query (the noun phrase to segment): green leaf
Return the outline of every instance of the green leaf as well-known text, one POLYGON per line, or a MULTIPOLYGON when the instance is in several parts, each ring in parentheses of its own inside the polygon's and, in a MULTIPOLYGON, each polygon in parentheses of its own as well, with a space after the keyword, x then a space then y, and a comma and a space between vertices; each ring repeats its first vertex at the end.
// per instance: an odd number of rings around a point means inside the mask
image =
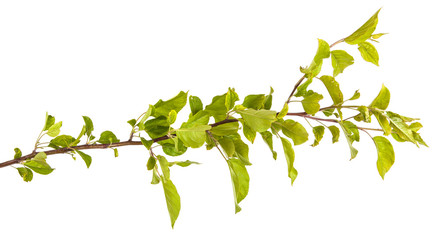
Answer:
POLYGON ((371 118, 369 109, 365 106, 360 106, 356 109, 361 113, 356 116, 353 118, 357 121, 363 121, 369 123, 371 122, 371 118))
POLYGON ((228 110, 226 107, 226 95, 228 94, 223 94, 225 95, 220 95, 213 97, 212 102, 211 104, 207 105, 205 109, 210 115, 214 117, 216 122, 226 119, 226 115, 228 111, 228 110))
POLYGON ((152 179, 151 184, 158 184, 160 181, 160 177, 157 172, 158 171, 152 171, 152 179))
POLYGON ((84 161, 88 169, 90 167, 92 160, 91 156, 79 150, 75 150, 76 153, 80 155, 80 156, 84 161))
POLYGON ((317 126, 313 127, 313 133, 315 137, 314 143, 310 146, 314 147, 317 146, 322 139, 325 131, 325 127, 323 126, 317 126))
POLYGON ((237 112, 241 115, 245 122, 250 128, 252 130, 256 132, 261 132, 265 131, 270 128, 272 122, 276 121, 276 113, 275 111, 267 110, 261 109, 263 110, 246 109, 245 110, 239 111, 237 112))
POLYGON ((233 140, 233 141, 235 148, 235 152, 234 156, 236 157, 243 162, 244 165, 252 165, 249 160, 248 154, 249 152, 249 148, 247 144, 245 144, 239 137, 233 140))
POLYGON ((235 145, 232 138, 228 136, 224 137, 223 137, 219 139, 218 140, 219 144, 220 144, 224 151, 227 156, 227 157, 231 158, 235 153, 235 145))
POLYGON ((197 114, 190 116, 187 122, 182 124, 181 128, 187 128, 199 125, 207 125, 209 121, 210 117, 210 116, 207 111, 199 111, 197 114))
POLYGON ((383 180, 385 175, 389 170, 394 163, 395 159, 395 156, 393 147, 389 140, 384 137, 380 136, 375 136, 373 139, 375 143, 377 150, 378 157, 377 162, 377 168, 379 173, 383 180))
POLYGON ((407 141, 409 141, 416 144, 417 145, 416 141, 414 138, 412 130, 409 127, 404 121, 403 119, 394 115, 390 114, 387 113, 388 118, 390 121, 390 126, 392 126, 394 131, 403 139, 407 141))
POLYGON ((371 35, 371 38, 375 40, 378 39, 384 35, 389 34, 387 33, 379 33, 371 35))
POLYGON ((325 76, 321 76, 320 79, 323 83, 327 89, 333 101, 334 105, 337 105, 343 102, 343 95, 340 89, 339 84, 333 77, 324 75, 325 76))
POLYGON ((157 155, 156 157, 161 167, 164 178, 168 180, 170 179, 170 174, 169 163, 165 157, 161 155, 157 155))
POLYGON ((53 116, 49 115, 46 112, 46 117, 45 126, 43 130, 44 131, 48 130, 55 122, 55 118, 53 116))
MULTIPOLYGON (((161 144, 163 152, 168 155, 171 156, 178 156, 183 154, 186 152, 187 148, 186 148, 181 140, 177 139, 177 144, 167 143, 163 143, 161 144)), ((170 140, 173 142, 173 141, 171 138, 170 140)))
POLYGON ((360 94, 359 90, 356 90, 352 97, 349 99, 347 100, 356 100, 360 98, 360 94))
POLYGON ((33 173, 30 169, 23 167, 20 167, 16 168, 18 171, 20 175, 23 179, 25 182, 29 182, 32 181, 33 177, 33 173))
POLYGON ((328 126, 328 128, 332 134, 332 143, 338 142, 339 140, 340 135, 340 131, 338 127, 334 126, 328 126))
POLYGON ((365 61, 370 62, 376 65, 377 66, 379 66, 379 57, 378 53, 376 49, 371 43, 367 42, 363 42, 358 44, 358 49, 360 52, 362 57, 365 61))
POLYGON ((353 132, 348 129, 349 128, 345 126, 343 122, 339 122, 340 125, 346 138, 348 144, 350 149, 351 156, 350 160, 354 159, 357 155, 358 154, 358 150, 357 149, 352 146, 354 145, 352 145, 355 139, 354 134, 353 132))
POLYGON ((239 100, 239 98, 237 94, 233 88, 229 88, 228 92, 226 94, 225 105, 227 109, 228 110, 232 109, 235 105, 235 102, 239 100))
POLYGON ((242 209, 239 207, 239 203, 247 196, 249 188, 249 183, 250 179, 246 168, 242 161, 236 158, 232 158, 227 161, 229 167, 232 183, 234 194, 235 209, 235 213, 237 213, 242 209))
POLYGON ((293 95, 296 97, 301 97, 306 95, 307 93, 307 89, 309 85, 313 82, 313 78, 308 78, 306 82, 302 83, 297 89, 296 93, 293 95))
POLYGON ((22 155, 22 153, 20 149, 19 148, 15 148, 14 151, 15 152, 14 159, 17 159, 21 157, 22 155))
POLYGON ((57 149, 58 148, 64 148, 73 146, 76 141, 77 140, 73 137, 68 135, 59 135, 50 141, 50 145, 49 146, 57 149))
POLYGON ((382 87, 376 98, 375 98, 369 106, 369 107, 374 108, 376 108, 384 110, 388 107, 390 99, 390 91, 384 86, 386 85, 382 85, 382 87))
POLYGON ((338 74, 343 73, 344 69, 353 64, 354 62, 354 58, 345 51, 343 50, 333 50, 335 51, 331 51, 331 58, 333 70, 333 75, 335 78, 338 74))
POLYGON ((127 123, 131 125, 133 127, 134 127, 136 123, 136 119, 130 119, 132 120, 128 120, 127 123))
POLYGON ((317 112, 319 111, 320 107, 319 101, 323 99, 323 97, 322 95, 317 93, 310 90, 304 97, 304 98, 301 102, 304 109, 307 114, 313 115, 317 112))
POLYGON ((169 213, 172 229, 174 226, 175 222, 178 218, 181 206, 180 201, 180 197, 175 186, 171 180, 163 177, 161 177, 161 183, 162 181, 165 196, 167 207, 169 213))
POLYGON ((375 31, 378 21, 378 14, 381 9, 379 9, 374 15, 357 30, 349 36, 345 38, 345 42, 352 45, 361 43, 370 38, 374 31, 375 31))
POLYGON ((193 148, 197 148, 201 147, 204 143, 205 142, 206 130, 210 130, 212 126, 206 125, 194 125, 194 126, 187 128, 187 127, 176 130, 177 135, 180 140, 184 143, 184 146, 193 148))
POLYGON ((85 132, 87 136, 91 136, 93 129, 94 131, 94 126, 92 121, 89 117, 85 116, 82 116, 85 123, 86 132, 85 132))
POLYGON ((384 135, 388 136, 391 132, 391 127, 387 118, 384 114, 383 112, 376 110, 372 110, 373 115, 375 116, 379 124, 383 130, 384 131, 384 135))
POLYGON ((265 131, 260 133, 262 137, 262 138, 269 148, 271 150, 273 158, 275 161, 277 158, 277 154, 273 149, 273 135, 269 131, 265 131))
POLYGON ((413 132, 413 137, 418 143, 427 147, 429 147, 422 138, 419 133, 415 132, 413 132))
POLYGON ((200 98, 196 96, 190 96, 189 99, 189 103, 192 115, 194 115, 200 111, 203 110, 203 104, 200 98))
POLYGON ((24 165, 32 170, 37 173, 44 175, 50 174, 54 169, 49 166, 50 165, 45 162, 47 161, 35 160, 30 160, 25 162, 24 161, 24 165))
POLYGON ((289 104, 285 103, 282 110, 277 114, 277 119, 282 119, 287 115, 289 108, 288 109, 288 105, 289 104))
POLYGON ((328 58, 330 55, 330 49, 329 45, 326 41, 319 39, 318 40, 318 48, 315 56, 312 62, 308 68, 301 68, 301 73, 305 73, 307 78, 310 79, 318 75, 321 70, 322 64, 324 58, 328 58))
POLYGON ((265 98, 263 108, 267 110, 270 110, 272 105, 272 99, 273 99, 272 95, 274 91, 272 87, 270 87, 270 92, 265 98))
POLYGON ((359 141, 360 140, 360 136, 358 127, 353 123, 349 121, 343 121, 342 123, 345 128, 348 135, 351 139, 355 141, 359 141))
POLYGON ((48 135, 51 137, 55 137, 60 133, 60 129, 62 125, 62 124, 61 120, 60 122, 54 124, 50 127, 49 128, 47 132, 47 136, 48 135))
MULTIPOLYGON (((142 117, 139 121, 137 125, 139 129, 140 130, 144 130, 145 126, 145 123, 148 118, 155 112, 155 107, 153 105, 149 105, 148 110, 145 112, 144 113, 142 117)), ((172 109, 169 113, 169 116, 168 116, 170 119, 170 114, 173 110, 175 112, 175 116, 177 112, 176 111, 172 109)))
POLYGON ((246 138, 247 139, 253 144, 256 137, 256 131, 252 130, 248 125, 243 122, 245 121, 242 121, 243 131, 243 133, 246 138))
POLYGON ((230 122, 228 123, 222 124, 214 127, 210 130, 213 134, 219 136, 232 135, 237 133, 239 128, 239 123, 237 122, 230 122))
POLYGON ((118 143, 120 140, 116 137, 114 133, 110 131, 105 131, 103 132, 102 132, 98 141, 96 141, 103 144, 107 144, 118 143))
POLYGON ((291 180, 291 184, 292 186, 294 182, 297 177, 298 173, 296 169, 295 169, 293 165, 294 165, 295 154, 292 146, 290 142, 286 139, 282 137, 280 138, 282 143, 285 156, 287 162, 288 170, 288 176, 291 180))
POLYGON ((252 108, 258 110, 262 108, 266 97, 264 94, 259 94, 255 95, 250 95, 246 96, 242 105, 247 108, 252 108))
POLYGON ((42 161, 46 161, 47 156, 45 152, 40 152, 36 154, 31 160, 42 161))
POLYGON ((152 156, 150 156, 146 165, 148 170, 150 170, 154 169, 154 168, 156 164, 156 158, 155 158, 152 156))
POLYGON ((179 94, 172 98, 166 101, 161 100, 161 98, 154 106, 155 110, 152 116, 156 117, 163 116, 167 117, 169 114, 171 110, 175 110, 177 113, 186 105, 187 101, 187 92, 185 92, 181 91, 179 94))
POLYGON ((188 160, 184 161, 181 161, 169 162, 169 167, 176 165, 181 167, 185 167, 189 166, 193 164, 199 165, 200 164, 199 162, 195 162, 188 160))
POLYGON ((152 140, 147 140, 143 137, 140 137, 140 139, 143 145, 148 150, 150 150, 151 146, 152 146, 153 142, 152 140))
MULTIPOLYGON (((177 117, 177 112, 175 110, 171 110, 171 112, 169 114, 168 118, 168 122, 170 125, 174 123, 176 121, 177 117)), ((143 125, 144 127, 144 124, 143 125)))
POLYGON ((119 156, 118 149, 117 148, 113 148, 114 154, 114 156, 115 158, 119 156))
POLYGON ((170 126, 169 122, 167 121, 167 117, 162 116, 149 120, 145 122, 145 126, 144 131, 152 138, 156 138, 161 137, 167 134, 169 130, 170 126))
POLYGON ((280 123, 282 131, 285 136, 289 137, 293 141, 294 145, 299 145, 305 143, 308 139, 308 134, 306 130, 303 126, 303 125, 291 119, 286 119, 282 124, 280 123))

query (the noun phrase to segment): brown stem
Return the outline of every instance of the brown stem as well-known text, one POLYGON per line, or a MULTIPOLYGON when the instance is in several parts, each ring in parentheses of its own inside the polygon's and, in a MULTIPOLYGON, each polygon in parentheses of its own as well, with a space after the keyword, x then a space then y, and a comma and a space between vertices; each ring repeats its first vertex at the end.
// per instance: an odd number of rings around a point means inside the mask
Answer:
POLYGON ((291 98, 294 94, 296 90, 305 78, 307 76, 305 75, 301 77, 295 85, 286 102, 288 105, 289 103, 291 98))
MULTIPOLYGON (((47 155, 61 154, 74 151, 75 150, 103 149, 114 147, 119 147, 135 145, 142 145, 142 141, 133 141, 131 138, 130 140, 116 143, 108 144, 88 144, 80 145, 69 147, 45 151, 43 152, 47 155)), ((15 159, 0 163, 0 168, 1 168, 15 164, 17 164, 25 160, 32 158, 39 153, 35 151, 29 154, 16 159, 15 159)), ((209 125, 215 127, 224 124, 232 122, 237 122, 237 119, 226 119, 209 125)), ((156 142, 169 139, 170 137, 167 135, 153 139, 152 140, 156 142)), ((174 133, 170 136, 176 136, 174 133)))

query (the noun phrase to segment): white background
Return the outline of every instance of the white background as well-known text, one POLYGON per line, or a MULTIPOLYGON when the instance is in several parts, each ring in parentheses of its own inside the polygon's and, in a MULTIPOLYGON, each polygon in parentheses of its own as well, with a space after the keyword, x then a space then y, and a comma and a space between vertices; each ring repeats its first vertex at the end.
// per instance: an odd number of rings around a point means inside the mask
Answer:
MULTIPOLYGON (((0 168, 0 239, 227 239, 253 238, 316 239, 442 239, 442 166, 439 135, 440 73, 440 10, 436 1, 364 1, 88 1, 0 1, 0 160, 11 160, 14 147, 20 147, 25 155, 29 153, 42 126, 46 111, 63 121, 62 133, 77 135, 82 125, 82 114, 91 117, 95 125, 95 136, 105 130, 113 130, 121 140, 127 139, 130 129, 126 121, 139 115, 160 98, 167 99, 184 90, 200 97, 207 105, 213 96, 224 93, 228 87, 235 87, 242 98, 247 94, 268 93, 270 85, 275 89, 273 108, 278 111, 300 75, 299 66, 308 66, 316 50, 318 37, 330 43, 347 36, 365 22, 381 6, 377 32, 389 32, 377 46, 380 56, 380 67, 364 62, 354 46, 339 44, 336 49, 345 49, 355 57, 355 63, 337 77, 346 98, 350 97, 356 89, 361 89, 360 104, 369 104, 384 83, 391 91, 392 98, 389 109, 407 116, 420 117, 424 126, 420 133, 431 147, 419 149, 411 144, 393 142, 396 152, 396 162, 383 182, 377 173, 375 147, 369 138, 362 132, 358 158, 348 162, 349 150, 344 138, 332 145, 328 131, 319 147, 313 148, 307 144, 295 147, 298 178, 291 187, 279 140, 274 142, 280 157, 275 162, 261 139, 257 139, 249 154, 254 166, 248 168, 251 180, 249 195, 241 204, 243 210, 235 215, 230 178, 227 166, 217 151, 190 150, 183 156, 176 159, 198 161, 204 164, 186 168, 172 167, 172 178, 181 196, 182 209, 174 230, 171 229, 161 185, 150 185, 151 174, 146 171, 147 151, 141 147, 120 148, 120 158, 114 158, 112 151, 95 150, 87 152, 94 157, 89 170, 81 160, 74 161, 68 156, 50 156, 48 161, 56 170, 48 176, 35 174, 32 183, 23 182, 14 168, 0 168)), ((189 110, 186 106, 179 119, 184 120, 189 110)), ((323 74, 331 74, 331 69, 325 66, 323 74)), ((325 90, 321 85, 315 84, 319 92, 325 90)), ((324 106, 331 101, 325 96, 324 106)))

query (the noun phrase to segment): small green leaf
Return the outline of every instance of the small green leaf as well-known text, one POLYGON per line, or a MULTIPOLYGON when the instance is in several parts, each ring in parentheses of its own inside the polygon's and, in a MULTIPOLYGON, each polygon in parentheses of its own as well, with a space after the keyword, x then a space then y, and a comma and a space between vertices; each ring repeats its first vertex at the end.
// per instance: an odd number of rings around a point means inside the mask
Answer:
POLYGON ((154 168, 156 164, 156 158, 155 158, 152 156, 150 156, 148 160, 147 165, 146 165, 148 170, 150 170, 154 169, 154 168))
POLYGON ((180 197, 175 186, 171 180, 163 177, 161 177, 161 181, 163 185, 163 188, 165 196, 167 207, 169 213, 172 229, 174 226, 175 222, 179 216, 181 205, 180 201, 180 197))
POLYGON ((391 112, 387 112, 388 119, 390 120, 390 126, 392 126, 395 132, 403 139, 407 141, 409 141, 416 144, 417 145, 416 141, 414 138, 412 130, 409 127, 404 121, 404 120, 397 116, 398 115, 391 114, 391 112))
POLYGON ((62 124, 61 120, 60 122, 54 124, 50 127, 49 128, 47 132, 47 136, 48 135, 51 137, 55 137, 60 133, 60 129, 62 125, 62 124))
POLYGON ((45 126, 43 130, 44 131, 48 130, 55 122, 55 118, 53 116, 49 115, 48 116, 46 112, 46 117, 45 126))
POLYGON ((333 76, 335 77, 339 74, 343 72, 345 68, 346 68, 354 63, 354 58, 345 51, 343 50, 333 50, 335 51, 331 51, 331 58, 333 70, 333 76))
POLYGON ((276 160, 277 158, 277 154, 273 149, 273 135, 269 131, 265 131, 260 133, 262 137, 262 138, 267 145, 270 149, 272 153, 273 159, 276 160))
POLYGON ((45 162, 47 161, 34 160, 30 160, 25 162, 24 161, 24 165, 32 170, 37 173, 44 175, 50 174, 54 169, 49 166, 50 165, 45 162))
POLYGON ((128 120, 127 123, 131 125, 133 127, 134 127, 136 123, 136 119, 130 119, 132 120, 128 120))
POLYGON ((307 93, 307 89, 309 85, 313 82, 313 78, 308 78, 307 81, 306 81, 300 85, 299 86, 295 94, 293 95, 296 97, 301 97, 306 95, 307 93))
POLYGON ((374 108, 382 109, 383 110, 387 109, 388 106, 390 101, 390 91, 384 86, 386 85, 382 85, 382 87, 376 98, 375 98, 369 106, 369 107, 374 108))
POLYGON ((46 161, 47 156, 45 152, 40 152, 36 154, 31 160, 42 161, 46 161))
POLYGON ((326 41, 319 39, 318 40, 318 48, 315 56, 312 62, 308 68, 301 68, 301 72, 306 74, 306 78, 310 79, 318 75, 321 70, 322 65, 323 61, 324 58, 328 58, 330 55, 330 49, 329 45, 326 41))
POLYGON ((115 158, 119 156, 118 149, 117 148, 113 148, 114 154, 114 156, 115 158))
POLYGON ((376 49, 371 43, 367 42, 363 42, 358 44, 358 49, 360 52, 362 57, 365 61, 370 62, 376 65, 377 66, 379 66, 379 57, 378 53, 376 49))
POLYGON ((394 163, 395 159, 395 156, 393 147, 389 140, 384 137, 380 136, 375 136, 373 139, 375 143, 377 150, 378 157, 377 162, 377 168, 379 173, 383 180, 385 175, 389 170, 394 163))
POLYGON ((166 101, 161 100, 161 98, 154 106, 155 110, 152 116, 156 117, 163 116, 167 117, 169 114, 171 110, 175 110, 177 113, 186 105, 187 101, 187 92, 185 92, 181 91, 179 94, 172 98, 166 101))
POLYGON ((253 144, 256 137, 256 131, 252 130, 248 125, 243 122, 245 121, 242 121, 243 129, 243 133, 246 138, 247 139, 253 144))
POLYGON ((105 131, 103 132, 102 132, 98 141, 96 141, 103 144, 107 144, 118 143, 120 140, 116 137, 114 133, 110 131, 105 131))
POLYGON ((388 136, 391 132, 391 127, 387 118, 381 111, 379 111, 375 110, 377 111, 372 111, 377 120, 379 124, 383 130, 384 131, 384 135, 388 136))
POLYGON ((215 135, 219 136, 232 135, 237 133, 239 128, 239 123, 237 122, 232 122, 228 123, 222 124, 211 128, 213 129, 209 130, 215 135))
POLYGON ((224 151, 228 158, 231 158, 235 153, 235 145, 232 138, 228 136, 224 137, 223 137, 219 139, 218 138, 218 142, 224 151))
POLYGON ((90 167, 92 160, 91 156, 79 150, 75 150, 76 153, 80 155, 80 156, 84 161, 88 169, 90 167))
POLYGON ((246 168, 242 161, 236 158, 232 158, 227 161, 229 167, 232 183, 234 194, 235 209, 235 213, 237 213, 242 209, 239 207, 239 203, 247 196, 249 188, 249 183, 250 179, 246 168))
POLYGON ((378 14, 381 9, 379 9, 374 15, 357 30, 349 36, 345 38, 345 42, 352 45, 361 43, 370 38, 374 31, 375 31, 378 21, 378 14))
POLYGON ((192 115, 194 115, 200 111, 203 110, 203 104, 200 98, 196 96, 190 96, 189 99, 189 103, 192 115))
POLYGON ((152 171, 152 179, 151 184, 158 184, 160 181, 160 177, 157 172, 158 171, 152 171))
POLYGON ((365 106, 360 106, 356 109, 361 113, 356 116, 353 118, 357 121, 363 121, 369 123, 371 122, 371 118, 369 109, 365 106))
POLYGON ((20 149, 19 148, 15 148, 14 151, 15 152, 14 159, 17 159, 21 157, 22 155, 22 153, 20 149))
POLYGON ((161 167, 164 178, 168 180, 170 179, 170 174, 169 163, 165 157, 161 155, 157 155, 156 157, 161 167))
POLYGON ((339 140, 340 135, 340 131, 338 127, 334 126, 328 126, 328 128, 330 131, 332 135, 332 143, 338 142, 339 140))
MULTIPOLYGON (((168 155, 171 156, 177 156, 181 155, 185 153, 187 149, 187 147, 185 147, 182 141, 178 139, 177 140, 177 145, 174 144, 176 143, 163 143, 161 144, 163 152, 168 155)), ((171 138, 170 140, 173 142, 173 141, 171 138)), ((174 139, 176 139, 175 137, 174 139)))
POLYGON ((167 120, 167 117, 161 116, 156 118, 148 120, 145 122, 145 126, 144 131, 152 138, 156 138, 161 137, 165 135, 167 135, 168 131, 169 131, 170 125, 167 120))
POLYGON ((206 111, 199 111, 197 114, 190 116, 187 122, 182 124, 181 128, 187 128, 199 125, 207 125, 209 121, 210 117, 209 113, 206 111))
POLYGON ((296 169, 295 169, 293 165, 294 165, 295 154, 292 146, 290 142, 286 139, 282 137, 280 138, 282 143, 285 156, 287 162, 288 170, 288 176, 291 180, 291 184, 292 186, 294 182, 297 177, 298 173, 296 169))
POLYGON ((227 110, 228 110, 232 109, 235 105, 235 102, 239 100, 239 98, 237 94, 233 88, 229 88, 229 89, 226 95, 225 104, 227 110))
POLYGON ((371 38, 376 40, 377 39, 378 39, 384 35, 389 34, 387 33, 379 33, 371 35, 371 38))
POLYGON ((247 108, 252 108, 258 110, 262 108, 266 97, 264 94, 259 94, 255 95, 250 95, 246 96, 242 105, 247 108))
POLYGON ((339 84, 333 77, 324 75, 325 76, 321 76, 320 79, 323 83, 327 89, 333 101, 334 105, 337 105, 343 102, 343 95, 340 89, 339 84))
POLYGON ((237 112, 241 115, 245 122, 250 128, 252 130, 256 132, 261 132, 265 131, 270 128, 272 122, 276 121, 276 113, 275 111, 265 110, 264 109, 258 110, 251 109, 247 109, 245 110, 239 111, 237 112))
POLYGON ((322 139, 325 131, 325 127, 323 126, 317 126, 313 127, 313 133, 315 137, 314 143, 310 146, 314 147, 317 146, 322 139))
POLYGON ((271 109, 272 105, 273 96, 272 95, 274 91, 272 87, 270 87, 270 92, 265 98, 263 106, 264 109, 269 110, 271 109))
POLYGON ((148 150, 150 150, 151 146, 152 146, 153 142, 152 140, 147 140, 143 137, 140 137, 140 139, 143 145, 148 150))
MULTIPOLYGON (((175 110, 171 110, 171 112, 170 112, 168 117, 168 121, 170 125, 174 123, 176 121, 177 117, 177 112, 175 110)), ((143 125, 144 127, 144 124, 143 125)))
POLYGON ((287 115, 289 108, 288 109, 288 105, 289 104, 285 103, 282 110, 277 114, 277 119, 282 119, 287 115))
POLYGON ((50 145, 48 146, 55 148, 64 148, 73 146, 76 141, 77 140, 73 137, 68 135, 59 135, 50 141, 50 145))
MULTIPOLYGON (((137 125, 139 129, 141 131, 145 129, 145 123, 148 118, 155 112, 155 107, 153 105, 149 105, 148 110, 145 112, 144 113, 142 117, 139 121, 137 125)), ((177 112, 173 109, 169 112, 169 117, 170 119, 170 114, 173 110, 175 112, 175 116, 177 112)))
POLYGON ((252 165, 249 160, 248 153, 249 153, 249 149, 248 145, 243 142, 240 138, 237 138, 233 140, 233 141, 235 148, 235 152, 234 156, 236 157, 243 162, 244 165, 252 165))
POLYGON ((210 115, 214 117, 216 122, 226 119, 226 115, 228 111, 228 110, 226 107, 226 95, 228 94, 223 94, 225 95, 220 95, 213 97, 212 102, 211 104, 207 105, 205 109, 210 115))
POLYGON ((347 100, 356 100, 360 98, 360 94, 359 90, 356 90, 352 97, 349 99, 347 100))
POLYGON ((25 182, 29 182, 32 181, 33 177, 33 173, 30 169, 23 167, 20 167, 16 168, 18 171, 20 175, 23 179, 25 182))
POLYGON ((306 130, 303 126, 303 125, 291 119, 287 119, 282 123, 283 124, 277 123, 281 125, 283 134, 288 137, 292 139, 294 145, 299 145, 305 143, 308 139, 308 134, 306 130))
POLYGON ((94 126, 92 121, 89 117, 85 116, 82 116, 85 123, 86 132, 85 132, 87 136, 91 136, 93 129, 94 131, 94 126))
POLYGON ((353 132, 347 127, 351 124, 348 124, 348 122, 346 127, 343 122, 339 122, 340 125, 347 140, 348 145, 349 145, 351 156, 350 160, 354 159, 357 155, 358 154, 358 150, 357 149, 352 146, 354 145, 352 145, 355 139, 354 132, 353 132))
POLYGON ((169 162, 169 167, 176 165, 181 167, 185 167, 189 166, 193 164, 199 165, 200 164, 199 162, 195 162, 188 160, 184 161, 181 161, 169 162))
POLYGON ((320 107, 319 101, 323 99, 323 97, 322 95, 317 93, 310 90, 304 97, 304 98, 301 102, 304 109, 307 114, 313 115, 317 112, 319 111, 320 107))
POLYGON ((205 141, 206 131, 211 129, 211 126, 207 125, 195 125, 195 126, 187 128, 181 128, 177 130, 176 131, 178 137, 184 144, 184 146, 193 148, 197 148, 201 147, 204 143, 205 141))

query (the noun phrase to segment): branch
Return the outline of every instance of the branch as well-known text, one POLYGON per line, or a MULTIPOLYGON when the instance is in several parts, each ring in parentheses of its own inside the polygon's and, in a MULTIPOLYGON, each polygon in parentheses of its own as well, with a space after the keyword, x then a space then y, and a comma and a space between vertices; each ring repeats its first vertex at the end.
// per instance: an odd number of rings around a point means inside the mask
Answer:
MULTIPOLYGON (((53 150, 43 151, 46 155, 65 154, 63 153, 71 152, 75 150, 103 149, 111 148, 111 147, 115 148, 119 147, 128 146, 143 145, 141 141, 134 141, 130 140, 116 143, 108 144, 87 144, 74 146, 70 147, 55 149, 53 150)), ((28 159, 30 159, 37 155, 39 152, 34 151, 34 152, 16 159, 11 160, 1 163, 0 164, 0 168, 1 168, 15 164, 17 164, 28 159)), ((209 125, 212 127, 215 127, 224 124, 239 121, 236 119, 226 119, 209 125)), ((150 139, 154 142, 158 142, 163 140, 167 140, 171 137, 167 135, 165 135, 154 139, 150 139)), ((176 136, 174 133, 170 136, 176 136)))

